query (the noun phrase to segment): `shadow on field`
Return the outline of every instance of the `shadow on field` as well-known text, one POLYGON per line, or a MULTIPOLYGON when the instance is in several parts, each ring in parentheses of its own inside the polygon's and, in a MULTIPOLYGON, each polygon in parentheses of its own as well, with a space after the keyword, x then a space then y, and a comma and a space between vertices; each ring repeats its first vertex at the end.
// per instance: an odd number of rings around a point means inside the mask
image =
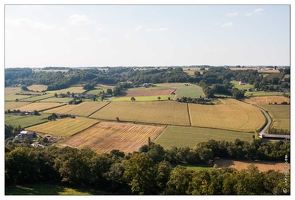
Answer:
POLYGON ((217 160, 213 163, 218 165, 216 166, 219 168, 231 167, 230 166, 234 165, 234 164, 233 160, 226 160, 220 159, 218 160, 217 160))

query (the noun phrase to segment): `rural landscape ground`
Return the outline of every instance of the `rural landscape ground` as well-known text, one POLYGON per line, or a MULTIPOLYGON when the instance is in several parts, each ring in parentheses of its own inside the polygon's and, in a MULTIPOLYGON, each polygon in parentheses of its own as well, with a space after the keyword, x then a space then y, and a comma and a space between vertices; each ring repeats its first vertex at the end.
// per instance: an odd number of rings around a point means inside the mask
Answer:
MULTIPOLYGON (((249 83, 240 86, 239 81, 234 80, 230 83, 241 91, 245 90, 245 97, 241 99, 236 99, 226 95, 218 94, 213 98, 208 98, 200 84, 186 82, 164 83, 157 83, 147 86, 143 84, 125 89, 118 95, 105 95, 103 99, 99 97, 115 89, 116 85, 110 84, 97 84, 91 89, 85 89, 84 84, 76 85, 61 90, 48 90, 48 85, 34 84, 27 86, 28 91, 24 91, 21 85, 5 87, 5 124, 17 127, 21 126, 23 130, 30 131, 36 133, 38 138, 50 138, 53 143, 41 143, 43 147, 53 145, 61 148, 68 147, 83 149, 90 149, 98 154, 109 153, 116 148, 126 154, 139 151, 141 147, 151 142, 161 145, 164 149, 193 147, 209 140, 234 142, 238 139, 244 141, 251 142, 259 136, 260 132, 269 121, 265 134, 271 129, 278 129, 290 132, 290 97, 290 93, 273 91, 254 91, 254 85, 249 83), (208 102, 200 103, 181 102, 184 96, 193 99, 200 99, 208 102), (59 117, 53 120, 48 118, 54 115, 67 117, 59 117), (74 100, 81 100, 78 104, 69 103, 74 100), (26 114, 37 111, 38 115, 26 114), (74 95, 85 95, 76 99, 74 95), (260 109, 264 110, 270 120, 265 115, 260 109)), ((285 165, 283 161, 264 162, 245 160, 219 159, 215 163, 218 168, 230 167, 239 170, 246 169, 251 164, 258 166, 259 171, 264 172, 275 169, 283 174, 285 165)), ((208 169, 209 166, 187 165, 187 168, 195 170, 208 169)), ((183 68, 184 72, 193 77, 199 68, 193 69, 183 68)), ((267 78, 266 74, 280 74, 279 71, 262 74, 267 78)), ((41 140, 34 140, 34 144, 41 140)), ((238 71, 242 69, 230 69, 238 71)))

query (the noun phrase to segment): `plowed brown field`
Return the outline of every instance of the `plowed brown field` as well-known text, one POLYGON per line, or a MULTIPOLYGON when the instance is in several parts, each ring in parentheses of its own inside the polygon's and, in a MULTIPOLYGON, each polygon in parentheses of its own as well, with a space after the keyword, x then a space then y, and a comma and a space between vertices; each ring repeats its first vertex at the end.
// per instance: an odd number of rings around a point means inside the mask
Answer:
POLYGON ((148 143, 149 136, 152 142, 166 127, 162 126, 138 125, 126 123, 101 122, 73 136, 67 140, 60 144, 63 146, 69 146, 77 148, 90 148, 94 151, 98 153, 109 153, 112 149, 117 149, 126 153, 138 151, 141 146, 148 143))

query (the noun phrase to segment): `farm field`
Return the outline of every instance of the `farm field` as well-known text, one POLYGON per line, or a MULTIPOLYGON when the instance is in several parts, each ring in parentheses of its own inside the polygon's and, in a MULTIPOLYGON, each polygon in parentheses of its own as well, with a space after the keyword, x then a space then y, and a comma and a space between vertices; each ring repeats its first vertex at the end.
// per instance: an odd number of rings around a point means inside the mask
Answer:
POLYGON ((33 103, 26 105, 16 108, 17 111, 18 109, 22 111, 35 111, 33 110, 41 111, 51 108, 52 108, 64 105, 65 104, 57 103, 33 103))
POLYGON ((166 149, 170 149, 169 148, 174 146, 179 148, 180 147, 188 147, 193 148, 197 144, 202 142, 206 142, 212 139, 218 141, 222 141, 222 140, 234 142, 236 138, 240 139, 244 141, 253 141, 253 133, 248 133, 231 131, 225 130, 205 128, 192 127, 172 126, 168 126, 163 132, 163 133, 159 135, 155 141, 155 143, 159 144, 166 149))
POLYGON ((131 153, 134 151, 138 151, 141 146, 148 143, 149 136, 152 142, 166 127, 162 126, 138 125, 126 123, 106 122, 101 122, 71 137, 59 145, 64 146, 70 146, 76 148, 90 148, 97 153, 109 153, 112 149, 117 149, 126 153, 131 153))
POLYGON ((240 89, 238 90, 243 90, 249 88, 254 88, 254 86, 250 84, 240 85, 239 86, 239 81, 230 81, 230 83, 231 83, 235 86, 233 87, 240 89))
MULTIPOLYGON (((136 102, 145 101, 159 101, 158 98, 159 96, 161 99, 162 100, 168 100, 168 98, 173 99, 174 95, 160 95, 158 96, 135 96, 136 102)), ((113 97, 109 100, 111 101, 118 102, 129 102, 131 101, 131 97, 113 97)))
POLYGON ((50 115, 48 114, 43 114, 39 116, 23 116, 11 114, 5 114, 5 124, 9 124, 15 126, 13 125, 17 126, 19 125, 23 128, 29 127, 34 125, 42 123, 48 121, 47 118, 50 115))
POLYGON ((228 167, 234 168, 238 170, 247 169, 248 166, 252 164, 253 164, 259 168, 257 169, 261 172, 265 172, 269 170, 274 170, 283 173, 285 172, 285 167, 289 167, 287 168, 290 169, 290 164, 287 164, 283 162, 276 162, 258 161, 241 161, 233 160, 221 159, 214 162, 216 163, 219 168, 223 168, 228 167))
POLYGON ((60 93, 65 94, 68 92, 73 93, 83 93, 85 90, 84 91, 83 87, 70 87, 68 88, 59 90, 49 91, 49 92, 53 94, 55 93, 60 94, 60 93))
POLYGON ((281 104, 281 102, 286 102, 290 103, 290 98, 289 98, 282 96, 261 96, 259 97, 255 97, 245 98, 244 101, 245 102, 247 103, 259 105, 260 104, 266 104, 268 105, 270 103, 274 104, 276 102, 279 104, 281 104))
POLYGON ((192 126, 223 129, 246 132, 253 132, 258 129, 262 127, 265 122, 265 118, 261 111, 255 107, 251 105, 232 99, 228 99, 224 100, 220 99, 218 100, 223 104, 215 105, 207 105, 193 104, 189 104, 190 115, 192 126))
POLYGON ((248 96, 281 96, 284 94, 281 92, 269 92, 259 91, 255 91, 253 92, 245 92, 245 97, 248 96))
POLYGON ((290 105, 259 105, 259 107, 260 107, 267 111, 273 119, 273 123, 272 123, 271 127, 278 129, 285 129, 290 130, 290 105))
POLYGON ((53 136, 69 137, 70 136, 86 129, 95 124, 99 122, 98 120, 89 119, 85 118, 67 118, 63 119, 58 119, 54 121, 49 121, 49 122, 26 128, 26 130, 32 131, 38 133, 45 134, 49 134, 53 136))
POLYGON ((117 116, 121 121, 138 122, 153 123, 160 124, 183 125, 189 125, 189 120, 187 110, 187 105, 183 103, 180 103, 172 101, 154 101, 150 102, 112 102, 108 105, 102 109, 89 116, 89 117, 94 118, 108 120, 116 120, 117 116))
POLYGON ((5 95, 5 101, 15 101, 16 99, 20 100, 29 98, 32 96, 30 95, 21 95, 11 94, 7 94, 9 95, 5 95))
POLYGON ((203 91, 201 87, 196 85, 190 84, 187 86, 186 87, 183 83, 183 85, 177 89, 175 93, 176 93, 176 98, 187 97, 195 98, 199 98, 200 96, 204 97, 204 95, 203 91))
POLYGON ((9 110, 8 109, 12 110, 16 108, 24 106, 30 104, 30 102, 5 102, 5 111, 9 110))
POLYGON ((54 96, 54 95, 50 93, 46 93, 48 94, 37 96, 33 96, 33 95, 28 98, 19 100, 20 101, 24 101, 31 102, 38 101, 49 98, 54 96))
POLYGON ((46 110, 45 113, 49 113, 64 114, 68 114, 82 116, 87 116, 91 114, 97 110, 108 104, 108 102, 95 102, 91 101, 93 102, 83 102, 79 104, 75 105, 67 105, 56 108, 50 109, 51 110, 46 110))
POLYGON ((26 87, 30 90, 37 91, 41 92, 43 90, 47 90, 47 87, 49 86, 45 85, 33 85, 26 87))
POLYGON ((153 96, 170 95, 175 91, 173 90, 124 90, 126 91, 122 91, 120 96, 132 97, 136 97, 134 98, 141 96, 153 96))
POLYGON ((68 97, 63 98, 59 98, 51 97, 52 98, 47 98, 39 101, 42 102, 52 102, 63 103, 67 103, 73 99, 74 98, 66 98, 68 97))
POLYGON ((21 91, 21 88, 19 87, 5 87, 4 91, 5 89, 5 95, 14 94, 15 94, 21 91))

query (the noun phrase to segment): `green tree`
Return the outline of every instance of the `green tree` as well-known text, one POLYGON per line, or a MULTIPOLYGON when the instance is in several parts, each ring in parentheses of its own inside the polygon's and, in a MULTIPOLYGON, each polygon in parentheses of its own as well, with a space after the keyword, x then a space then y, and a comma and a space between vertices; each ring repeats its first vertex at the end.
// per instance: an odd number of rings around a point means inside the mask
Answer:
POLYGON ((172 168, 171 164, 167 161, 162 161, 158 164, 157 171, 157 172, 155 180, 157 184, 158 189, 158 193, 159 193, 163 192, 166 187, 166 185, 169 179, 172 168))
POLYGON ((29 90, 24 84, 22 87, 21 85, 21 90, 25 91, 29 91, 29 90))
POLYGON ((156 190, 156 184, 154 180, 156 175, 155 164, 154 166, 153 160, 146 155, 142 154, 133 154, 130 159, 125 162, 124 165, 125 168, 124 177, 131 187, 131 189, 132 193, 139 194, 155 194, 156 190))
POLYGON ((191 170, 187 170, 186 167, 178 165, 171 171, 169 180, 167 183, 167 188, 166 193, 169 194, 175 194, 180 195, 189 194, 187 193, 189 186, 190 181, 191 183, 192 177, 192 172, 191 170))
POLYGON ((156 98, 160 101, 161 99, 161 97, 156 98))

